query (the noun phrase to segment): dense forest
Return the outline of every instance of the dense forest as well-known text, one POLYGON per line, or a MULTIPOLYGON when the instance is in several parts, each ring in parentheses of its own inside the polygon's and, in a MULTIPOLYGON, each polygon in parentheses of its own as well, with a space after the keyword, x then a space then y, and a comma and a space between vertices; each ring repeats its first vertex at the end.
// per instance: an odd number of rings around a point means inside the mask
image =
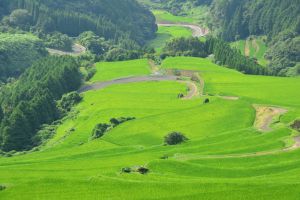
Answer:
POLYGON ((46 50, 41 40, 36 37, 32 35, 26 34, 0 34, 0 82, 5 80, 9 77, 15 77, 19 75, 24 71, 26 67, 28 67, 35 61, 41 58, 47 54, 46 50))
POLYGON ((157 28, 155 24, 155 19, 151 12, 141 6, 134 0, 87 0, 85 1, 75 0, 0 0, 0 4, 2 9, 0 16, 7 16, 15 11, 16 21, 12 16, 3 18, 7 21, 26 30, 34 29, 38 31, 49 32, 57 31, 74 37, 85 31, 92 31, 102 37, 116 41, 124 39, 130 39, 140 44, 144 43, 146 39, 152 38, 157 28))
POLYGON ((300 31, 300 0, 268 0, 264 1, 260 0, 225 0, 219 1, 215 0, 212 4, 211 12, 212 20, 210 24, 211 29, 225 40, 230 41, 246 38, 251 35, 268 35, 268 45, 270 50, 268 51, 266 56, 271 60, 270 67, 277 75, 285 75, 289 70, 293 70, 300 61, 300 39, 299 35, 300 31))
POLYGON ((70 57, 47 57, 40 60, 22 74, 18 81, 6 85, 0 89, 0 146, 3 151, 18 150, 27 150, 33 147, 35 135, 40 127, 44 124, 51 123, 60 117, 60 113, 56 101, 60 99, 63 94, 72 91, 77 90, 81 83, 81 77, 79 71, 79 66, 75 59, 70 57))

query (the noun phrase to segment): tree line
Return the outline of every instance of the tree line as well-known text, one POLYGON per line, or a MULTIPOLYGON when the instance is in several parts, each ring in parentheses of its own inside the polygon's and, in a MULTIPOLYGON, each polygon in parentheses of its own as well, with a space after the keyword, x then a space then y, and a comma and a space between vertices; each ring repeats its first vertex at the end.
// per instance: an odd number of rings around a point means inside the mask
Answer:
POLYGON ((34 143, 34 137, 41 125, 45 124, 49 124, 60 117, 60 112, 56 101, 60 99, 63 94, 72 91, 77 90, 81 83, 81 76, 79 72, 79 64, 71 57, 60 57, 51 56, 42 59, 38 61, 25 71, 16 82, 8 84, 1 88, 0 93, 0 148, 5 151, 16 150, 27 150, 33 147, 34 143))
POLYGON ((260 66, 255 60, 246 57, 241 54, 237 49, 233 48, 226 42, 222 40, 212 37, 208 37, 203 43, 197 38, 192 37, 188 38, 180 37, 182 38, 176 38, 168 42, 164 48, 163 53, 160 57, 164 58, 167 56, 185 56, 202 57, 206 57, 212 54, 214 55, 215 62, 220 65, 223 65, 237 70, 243 73, 247 74, 268 75, 272 74, 267 68, 260 66))
POLYGON ((141 45, 145 43, 145 40, 153 38, 157 29, 155 22, 155 19, 152 13, 138 4, 135 0, 85 0, 84 2, 77 0, 54 0, 50 1, 46 0, 2 0, 4 3, 4 10, 2 15, 8 15, 15 10, 20 9, 27 10, 29 14, 27 30, 32 29, 42 31, 47 33, 57 31, 68 35, 74 37, 85 31, 93 31, 98 35, 107 39, 117 41, 121 38, 126 38, 134 41, 141 45))

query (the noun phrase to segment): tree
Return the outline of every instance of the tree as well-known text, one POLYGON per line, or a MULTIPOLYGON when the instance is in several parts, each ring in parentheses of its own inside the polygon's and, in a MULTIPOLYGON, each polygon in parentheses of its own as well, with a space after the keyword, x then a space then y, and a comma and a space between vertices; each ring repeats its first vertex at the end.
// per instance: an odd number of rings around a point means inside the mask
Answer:
POLYGON ((184 142, 188 140, 189 139, 185 137, 182 133, 178 132, 173 132, 169 133, 169 134, 165 136, 164 140, 165 144, 172 145, 176 145, 184 142))
POLYGON ((22 28, 24 28, 28 26, 32 23, 32 17, 28 11, 24 9, 16 9, 11 13, 9 17, 9 21, 11 25, 18 26, 22 28))

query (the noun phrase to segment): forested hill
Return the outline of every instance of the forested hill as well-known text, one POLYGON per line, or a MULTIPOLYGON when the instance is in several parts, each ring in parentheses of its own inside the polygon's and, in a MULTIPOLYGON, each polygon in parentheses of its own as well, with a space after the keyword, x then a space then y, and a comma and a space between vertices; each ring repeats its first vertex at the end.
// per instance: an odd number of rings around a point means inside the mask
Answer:
POLYGON ((300 39, 299 35, 300 31, 300 0, 221 0, 223 1, 214 0, 212 4, 211 13, 212 21, 211 26, 212 30, 224 39, 228 41, 243 39, 251 35, 266 35, 268 39, 267 41, 269 49, 265 56, 271 61, 269 67, 277 74, 282 75, 286 75, 295 69, 300 68, 300 39))
POLYGON ((85 31, 93 31, 98 35, 106 38, 115 40, 122 39, 131 39, 141 44, 143 44, 145 40, 153 37, 156 30, 155 19, 151 12, 141 6, 134 0, 50 0, 0 0, 0 5, 2 5, 2 11, 0 10, 2 16, 9 15, 13 10, 20 9, 24 9, 28 10, 31 18, 28 23, 32 28, 46 32, 58 31, 69 35, 70 36, 76 36, 85 31))
POLYGON ((222 28, 222 34, 223 38, 229 40, 233 40, 238 38, 242 38, 246 37, 250 35, 258 35, 263 34, 271 36, 271 37, 283 31, 288 30, 300 33, 300 0, 284 0, 286 1, 278 0, 236 0, 228 1, 224 1, 214 1, 212 7, 212 11, 214 19, 214 25, 222 28))

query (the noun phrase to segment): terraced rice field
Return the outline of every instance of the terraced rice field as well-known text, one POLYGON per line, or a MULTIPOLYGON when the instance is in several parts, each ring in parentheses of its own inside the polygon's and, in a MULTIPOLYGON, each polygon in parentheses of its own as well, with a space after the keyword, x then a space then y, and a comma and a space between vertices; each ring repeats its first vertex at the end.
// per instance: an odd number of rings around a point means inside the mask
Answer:
MULTIPOLYGON (((58 127, 56 134, 38 151, 6 158, 0 157, 0 184, 6 187, 0 194, 0 199, 137 199, 222 199, 227 200, 250 199, 266 199, 283 200, 300 199, 300 152, 299 148, 287 149, 295 144, 298 133, 290 128, 289 124, 300 117, 300 79, 243 75, 238 72, 213 64, 208 59, 177 57, 165 59, 161 67, 162 69, 193 70, 197 72, 203 81, 197 83, 197 87, 204 87, 204 94, 188 99, 177 98, 179 93, 188 94, 187 86, 184 82, 172 81, 161 81, 123 84, 109 86, 100 90, 93 90, 83 93, 83 101, 75 107, 70 117, 65 119, 58 127), (263 133, 254 127, 256 114, 253 104, 278 107, 288 110, 285 114, 272 118, 271 130, 263 133), (136 119, 124 123, 112 129, 99 139, 91 140, 92 129, 99 123, 107 123, 112 117, 135 117, 136 119), (174 146, 163 145, 164 136, 173 131, 181 131, 189 140, 182 144, 174 146), (120 173, 123 167, 145 166, 150 170, 148 174, 130 173, 120 173), (220 98, 223 96, 234 96, 238 99, 220 98), (208 97, 209 103, 203 103, 208 97)), ((92 80, 93 82, 104 81, 131 76, 147 75, 151 73, 146 59, 126 62, 114 63, 100 63, 96 65, 98 71, 92 80)))

